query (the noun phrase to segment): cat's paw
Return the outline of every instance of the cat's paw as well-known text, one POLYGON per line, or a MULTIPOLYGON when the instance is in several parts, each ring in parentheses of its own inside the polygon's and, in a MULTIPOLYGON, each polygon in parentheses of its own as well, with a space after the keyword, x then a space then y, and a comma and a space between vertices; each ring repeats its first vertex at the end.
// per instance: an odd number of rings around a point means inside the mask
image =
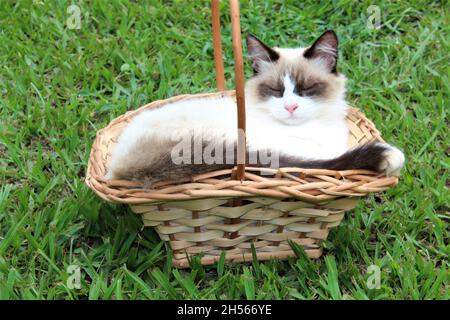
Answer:
POLYGON ((405 157, 402 151, 395 147, 387 144, 385 144, 386 149, 383 153, 383 159, 379 166, 379 171, 384 173, 388 176, 399 176, 400 172, 404 165, 405 161, 405 157))

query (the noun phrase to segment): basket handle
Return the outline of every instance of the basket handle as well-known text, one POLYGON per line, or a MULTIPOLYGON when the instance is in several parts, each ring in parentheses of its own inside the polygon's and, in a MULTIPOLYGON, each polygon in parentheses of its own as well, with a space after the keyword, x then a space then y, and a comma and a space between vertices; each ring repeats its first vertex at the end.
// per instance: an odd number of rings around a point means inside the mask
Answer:
MULTIPOLYGON (((235 72, 235 83, 237 107, 238 140, 237 145, 237 166, 236 179, 242 180, 245 173, 246 151, 245 131, 246 127, 245 106, 245 91, 244 68, 240 25, 239 8, 238 0, 230 0, 230 9, 232 36, 232 42, 234 58, 235 72)), ((212 0, 211 6, 212 16, 213 43, 216 74, 217 90, 221 91, 225 90, 225 83, 223 62, 221 40, 220 23, 219 0, 212 0)))

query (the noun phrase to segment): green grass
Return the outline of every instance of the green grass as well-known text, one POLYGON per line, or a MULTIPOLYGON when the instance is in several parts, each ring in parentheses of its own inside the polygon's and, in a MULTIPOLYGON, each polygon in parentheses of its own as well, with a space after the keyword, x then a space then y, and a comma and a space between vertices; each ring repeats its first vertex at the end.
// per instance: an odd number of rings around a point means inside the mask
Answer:
MULTIPOLYGON (((300 249, 298 259, 230 266, 220 261, 217 266, 203 267, 194 259, 192 270, 172 270, 170 252, 151 228, 142 229, 142 221, 125 206, 105 203, 95 196, 83 183, 90 148, 96 131, 121 114, 148 102, 180 94, 214 91, 214 79, 209 6, 207 1, 95 1, 78 1, 82 12, 81 30, 67 29, 69 1, 5 1, 0 2, 0 287, 0 299, 163 299, 170 298, 253 299, 449 299, 449 293, 449 136, 449 16, 445 1, 361 1, 358 5, 350 0, 322 1, 240 1, 243 32, 251 31, 273 46, 305 46, 326 29, 333 28, 341 38, 340 70, 348 76, 348 98, 352 105, 360 107, 375 123, 387 140, 406 151, 407 164, 397 188, 365 198, 331 234, 325 243, 326 255, 315 262, 303 257, 300 249), (382 17, 380 30, 367 28, 368 8, 372 3, 380 6, 382 17), (81 289, 70 289, 67 285, 69 264, 81 266, 81 289), (381 288, 369 289, 366 284, 370 264, 381 267, 381 288)), ((222 2, 222 20, 227 86, 233 88, 232 53, 227 0, 222 2)))

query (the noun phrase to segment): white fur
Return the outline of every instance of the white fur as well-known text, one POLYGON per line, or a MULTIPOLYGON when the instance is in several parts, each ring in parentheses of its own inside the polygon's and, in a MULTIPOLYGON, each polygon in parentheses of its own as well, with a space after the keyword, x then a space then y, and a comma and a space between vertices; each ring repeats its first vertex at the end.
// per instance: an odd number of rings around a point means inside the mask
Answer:
POLYGON ((386 173, 387 176, 400 176, 400 171, 404 165, 405 161, 405 157, 402 151, 395 147, 387 144, 384 145, 388 148, 384 153, 384 161, 380 165, 379 170, 386 173))
POLYGON ((177 102, 167 105, 162 108, 147 110, 137 115, 123 131, 113 152, 107 176, 107 178, 112 178, 116 170, 128 164, 126 160, 130 155, 130 150, 133 150, 136 144, 148 137, 163 137, 172 139, 175 141, 180 138, 189 134, 189 131, 195 131, 196 136, 203 134, 209 138, 220 137, 235 141, 237 136, 236 127, 236 105, 231 97, 223 97, 225 98, 207 99, 196 99, 177 102))

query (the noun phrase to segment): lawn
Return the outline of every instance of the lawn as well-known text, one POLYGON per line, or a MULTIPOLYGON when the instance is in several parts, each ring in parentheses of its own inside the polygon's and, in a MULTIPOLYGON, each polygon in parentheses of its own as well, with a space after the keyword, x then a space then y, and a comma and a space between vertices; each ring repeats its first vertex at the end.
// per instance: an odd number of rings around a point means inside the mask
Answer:
MULTIPOLYGON (((186 93, 213 92, 215 83, 209 1, 77 1, 81 20, 79 26, 74 18, 78 13, 70 1, 0 1, 0 238, 0 299, 169 299, 173 298, 214 299, 449 299, 449 293, 449 141, 449 45, 450 19, 445 1, 361 1, 357 4, 350 0, 322 1, 240 1, 242 32, 252 32, 272 46, 305 46, 327 29, 333 28, 340 37, 339 70, 348 76, 348 100, 354 106, 361 108, 380 130, 386 140, 405 151, 407 162, 398 186, 384 193, 373 195, 361 201, 330 234, 325 246, 325 256, 315 261, 301 256, 286 261, 202 267, 195 259, 191 270, 172 269, 170 249, 125 206, 105 203, 83 184, 87 161, 96 130, 106 126, 111 119, 151 101, 186 93), (72 286, 76 270, 80 270, 81 286, 72 286), (380 285, 374 288, 371 284, 379 267, 380 285), (380 25, 377 29, 377 9, 380 25)), ((233 61, 227 0, 222 2, 223 42, 228 89, 233 87, 233 61)), ((245 73, 252 74, 248 62, 245 73)))

